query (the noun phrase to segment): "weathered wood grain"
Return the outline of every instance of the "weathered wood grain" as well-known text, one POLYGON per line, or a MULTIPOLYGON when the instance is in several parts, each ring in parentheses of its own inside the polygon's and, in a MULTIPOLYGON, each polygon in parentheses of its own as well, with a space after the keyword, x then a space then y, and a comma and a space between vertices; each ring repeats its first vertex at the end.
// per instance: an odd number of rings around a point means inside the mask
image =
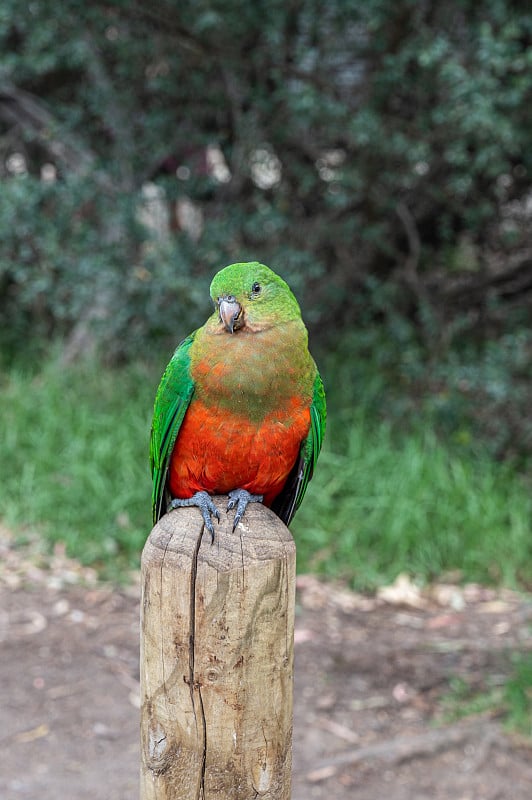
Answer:
POLYGON ((295 562, 295 545, 288 529, 270 510, 257 503, 248 506, 243 522, 232 532, 233 513, 225 514, 226 497, 215 498, 222 516, 213 545, 196 508, 179 509, 166 516, 155 526, 144 548, 142 560, 141 661, 142 715, 141 800, 249 800, 257 796, 266 800, 290 800, 295 562))

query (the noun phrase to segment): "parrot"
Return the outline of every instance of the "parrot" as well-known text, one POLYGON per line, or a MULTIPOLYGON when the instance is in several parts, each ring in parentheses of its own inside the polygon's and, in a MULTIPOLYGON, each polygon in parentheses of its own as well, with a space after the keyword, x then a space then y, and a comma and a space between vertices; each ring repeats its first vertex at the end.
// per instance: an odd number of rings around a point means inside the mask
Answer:
POLYGON ((308 348, 308 335, 296 298, 285 281, 266 265, 256 262, 230 264, 215 275, 209 288, 214 311, 207 321, 179 344, 164 372, 156 393, 150 439, 150 461, 152 480, 152 508, 154 524, 173 508, 197 506, 214 543, 213 517, 220 522, 220 514, 211 497, 218 494, 228 495, 227 512, 234 509, 233 533, 243 517, 248 503, 263 502, 288 526, 301 503, 314 470, 323 441, 326 419, 326 403, 323 382, 308 348))

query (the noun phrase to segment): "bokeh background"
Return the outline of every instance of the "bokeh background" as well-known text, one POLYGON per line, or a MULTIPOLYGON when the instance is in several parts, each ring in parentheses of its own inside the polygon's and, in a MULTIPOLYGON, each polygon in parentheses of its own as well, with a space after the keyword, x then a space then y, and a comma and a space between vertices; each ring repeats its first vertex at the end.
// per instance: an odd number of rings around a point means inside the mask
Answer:
POLYGON ((532 445, 532 229, 532 12, 528 3, 507 0, 430 2, 277 0, 247 3, 224 0, 90 3, 4 0, 0 12, 0 223, 1 462, 0 501, 2 524, 19 542, 64 543, 69 555, 97 568, 104 577, 122 581, 135 566, 150 525, 150 485, 147 456, 151 409, 158 380, 176 344, 210 314, 209 281, 218 268, 235 261, 261 260, 283 275, 298 296, 328 393, 329 419, 325 448, 303 506, 294 522, 300 570, 312 570, 369 591, 405 572, 415 581, 474 580, 528 590, 532 583, 530 461, 532 445))

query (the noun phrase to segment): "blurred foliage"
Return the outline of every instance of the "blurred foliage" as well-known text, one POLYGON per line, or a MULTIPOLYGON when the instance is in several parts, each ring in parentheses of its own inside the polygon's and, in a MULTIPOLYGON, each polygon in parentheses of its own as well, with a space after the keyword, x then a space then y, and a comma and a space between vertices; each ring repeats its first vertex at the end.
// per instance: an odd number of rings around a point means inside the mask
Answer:
MULTIPOLYGON (((339 423, 338 447, 345 441, 341 425, 350 425, 354 410, 365 410, 374 421, 391 422, 394 427, 415 431, 419 421, 425 425, 430 421, 431 427, 450 448, 454 445, 474 453, 477 448, 485 449, 494 460, 511 460, 518 469, 527 468, 532 454, 532 383, 530 379, 532 355, 532 331, 524 328, 504 331, 496 338, 482 341, 470 340, 438 354, 437 359, 424 347, 415 327, 398 314, 391 312, 381 325, 365 325, 346 333, 340 340, 318 350, 318 359, 327 384, 330 417, 339 423)), ((335 436, 329 425, 328 436, 335 436)))
POLYGON ((0 239, 0 342, 5 357, 39 357, 55 337, 64 341, 66 362, 95 353, 114 363, 144 357, 164 361, 177 342, 209 314, 208 284, 213 272, 228 262, 258 258, 283 273, 299 297, 329 389, 333 412, 349 413, 363 380, 374 386, 375 407, 384 418, 414 418, 423 405, 444 434, 467 442, 483 436, 497 457, 527 458, 532 448, 531 387, 532 234, 530 177, 532 173, 532 12, 526 3, 503 1, 430 3, 334 0, 322 8, 310 0, 244 4, 228 0, 150 4, 65 1, 60 14, 50 0, 34 0, 23 14, 14 0, 5 0, 0 11, 0 239))
POLYGON ((359 305, 369 310, 372 323, 393 313, 413 322, 431 353, 471 329, 486 338, 531 305, 532 283, 529 193, 532 164, 532 12, 526 2, 447 0, 443 3, 335 0, 323 6, 309 0, 244 4, 231 0, 89 3, 36 0, 22 10, 15 0, 5 0, 0 11, 0 146, 2 158, 0 170, 0 306, 3 343, 12 351, 59 333, 68 339, 72 356, 100 344, 109 358, 127 359, 163 340, 166 348, 204 314, 207 281, 215 270, 229 261, 259 258, 280 271, 294 287, 318 336, 330 319, 343 327, 357 325, 359 305))

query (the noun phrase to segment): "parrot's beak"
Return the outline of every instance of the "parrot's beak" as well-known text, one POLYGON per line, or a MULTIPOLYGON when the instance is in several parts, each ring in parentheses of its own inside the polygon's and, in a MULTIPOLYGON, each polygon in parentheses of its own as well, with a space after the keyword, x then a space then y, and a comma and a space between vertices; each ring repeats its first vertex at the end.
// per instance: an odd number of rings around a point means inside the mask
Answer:
POLYGON ((218 307, 220 319, 228 332, 232 334, 235 330, 239 328, 241 324, 242 312, 242 308, 233 295, 229 295, 219 298, 218 299, 218 307))

